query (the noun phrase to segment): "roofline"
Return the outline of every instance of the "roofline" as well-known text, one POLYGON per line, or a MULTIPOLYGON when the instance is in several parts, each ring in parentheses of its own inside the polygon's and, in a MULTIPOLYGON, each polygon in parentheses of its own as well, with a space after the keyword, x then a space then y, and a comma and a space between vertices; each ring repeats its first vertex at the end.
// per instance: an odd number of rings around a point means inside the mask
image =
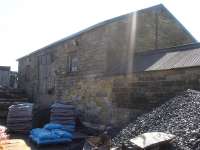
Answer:
POLYGON ((142 11, 146 9, 151 9, 157 7, 165 7, 165 6, 161 4, 157 4, 159 5, 155 5, 150 7, 145 8, 132 12, 122 15, 121 15, 117 17, 115 17, 111 19, 106 20, 91 26, 76 33, 70 35, 57 41, 52 43, 37 50, 24 56, 17 59, 18 62, 19 60, 29 56, 30 55, 35 54, 39 52, 44 49, 48 48, 52 46, 54 46, 59 43, 69 40, 70 40, 76 37, 81 35, 82 34, 97 28, 113 22, 121 20, 126 18, 130 16, 128 15, 130 15, 138 11, 142 11))
POLYGON ((68 36, 57 41, 52 43, 37 50, 29 54, 17 59, 17 61, 24 58, 25 57, 26 57, 33 54, 37 53, 42 50, 48 48, 52 46, 54 46, 59 43, 69 40, 70 40, 81 35, 82 34, 97 28, 107 24, 127 18, 131 13, 127 13, 129 14, 125 14, 111 19, 106 20, 91 26, 87 28, 75 33, 68 36))
POLYGON ((155 49, 151 50, 147 51, 149 50, 142 52, 138 52, 134 54, 136 55, 146 55, 153 54, 151 55, 155 54, 169 52, 181 51, 194 49, 199 48, 200 48, 200 43, 198 42, 194 43, 192 43, 181 45, 170 47, 159 49, 155 49))
POLYGON ((0 66, 0 70, 5 71, 10 71, 11 67, 9 66, 0 66))
POLYGON ((197 40, 187 29, 174 15, 162 4, 159 5, 162 5, 163 9, 164 8, 167 13, 169 13, 170 16, 180 25, 185 32, 191 36, 194 42, 199 42, 197 40))
MULTIPOLYGON (((155 7, 159 8, 160 7, 164 8, 169 15, 180 25, 187 34, 189 34, 196 44, 197 41, 191 33, 185 28, 171 12, 162 4, 157 4, 159 5, 155 5, 150 7, 145 8, 132 12, 116 17, 115 17, 111 19, 106 20, 91 26, 76 33, 70 35, 57 41, 50 44, 41 48, 26 55, 17 59, 18 62, 19 60, 29 56, 33 54, 39 53, 41 51, 45 49, 56 45, 65 41, 70 40, 79 36, 82 34, 95 29, 99 27, 101 27, 107 24, 124 19, 128 17, 132 14, 136 12, 142 11, 148 9, 154 9, 155 7)), ((181 45, 180 47, 188 45, 191 45, 189 44, 184 44, 186 45, 181 45)), ((172 47, 170 48, 166 48, 169 49, 174 48, 176 47, 172 47)), ((195 43, 190 43, 193 44, 195 43)))
POLYGON ((188 69, 199 68, 200 66, 198 65, 194 66, 188 66, 173 68, 168 69, 164 69, 150 70, 138 71, 134 71, 132 72, 138 74, 143 73, 148 73, 155 72, 159 72, 163 71, 164 72, 165 71, 178 70, 188 69))

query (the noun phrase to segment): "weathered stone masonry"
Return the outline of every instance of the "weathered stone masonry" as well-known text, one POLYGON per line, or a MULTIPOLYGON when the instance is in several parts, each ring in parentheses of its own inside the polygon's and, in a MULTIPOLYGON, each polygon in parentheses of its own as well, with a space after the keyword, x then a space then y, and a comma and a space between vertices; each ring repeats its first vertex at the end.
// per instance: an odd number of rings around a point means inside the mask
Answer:
POLYGON ((34 101, 42 105, 48 105, 58 99, 73 100, 76 104, 81 113, 82 118, 92 122, 100 122, 106 124, 111 124, 120 125, 155 106, 156 106, 175 94, 187 88, 197 89, 199 84, 198 79, 199 73, 198 68, 185 68, 181 69, 140 72, 135 71, 129 67, 130 63, 132 66, 134 58, 132 54, 148 51, 152 51, 156 49, 171 47, 195 42, 195 40, 187 31, 162 5, 153 7, 129 14, 101 23, 65 39, 59 41, 19 59, 19 86, 24 89, 34 101), (69 72, 68 67, 72 64, 69 64, 69 58, 72 59, 72 56, 76 56, 78 60, 78 69, 74 72, 69 72), (132 27, 136 24, 136 28, 132 27))

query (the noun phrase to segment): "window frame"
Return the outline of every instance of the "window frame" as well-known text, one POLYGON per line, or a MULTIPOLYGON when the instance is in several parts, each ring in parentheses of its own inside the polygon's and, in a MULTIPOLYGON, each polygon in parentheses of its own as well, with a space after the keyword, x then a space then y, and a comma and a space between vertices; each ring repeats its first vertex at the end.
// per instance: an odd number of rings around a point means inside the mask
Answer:
POLYGON ((67 68, 66 69, 68 74, 74 74, 78 72, 79 72, 79 58, 77 52, 76 51, 74 52, 69 52, 67 58, 67 68), (74 61, 73 63, 73 59, 77 59, 74 61), (77 68, 75 70, 72 68, 77 68))

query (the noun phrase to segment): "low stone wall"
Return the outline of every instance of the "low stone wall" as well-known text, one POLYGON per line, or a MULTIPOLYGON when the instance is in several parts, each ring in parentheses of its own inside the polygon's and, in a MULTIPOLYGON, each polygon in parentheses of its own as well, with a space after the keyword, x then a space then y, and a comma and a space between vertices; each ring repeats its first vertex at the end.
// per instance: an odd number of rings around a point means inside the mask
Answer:
MULTIPOLYGON (((159 105, 163 103, 180 92, 181 92, 187 89, 191 89, 200 90, 200 82, 199 78, 200 74, 200 68, 195 68, 179 69, 173 70, 159 71, 143 72, 126 76, 124 75, 108 77, 90 78, 75 80, 72 85, 68 86, 67 88, 63 88, 61 99, 74 100, 81 115, 83 120, 85 120, 96 123, 110 124, 118 126, 121 126, 125 124, 130 120, 135 119, 139 115, 146 112, 159 105)), ((65 84, 67 85, 66 81, 67 82, 71 82, 71 80, 65 80, 65 84)))
MULTIPOLYGON (((123 78, 127 80, 126 77, 120 76, 118 77, 113 77, 94 79, 86 79, 78 80, 80 81, 74 83, 74 85, 69 88, 66 88, 65 92, 63 94, 62 99, 71 100, 75 102, 77 108, 80 112, 80 115, 82 118, 84 120, 95 123, 111 124, 115 124, 120 122, 118 121, 125 122, 130 119, 130 116, 137 112, 135 111, 137 110, 128 109, 130 108, 117 107, 114 97, 113 89, 115 85, 114 83, 118 78, 121 79, 123 78)), ((120 97, 123 99, 126 97, 120 97)))

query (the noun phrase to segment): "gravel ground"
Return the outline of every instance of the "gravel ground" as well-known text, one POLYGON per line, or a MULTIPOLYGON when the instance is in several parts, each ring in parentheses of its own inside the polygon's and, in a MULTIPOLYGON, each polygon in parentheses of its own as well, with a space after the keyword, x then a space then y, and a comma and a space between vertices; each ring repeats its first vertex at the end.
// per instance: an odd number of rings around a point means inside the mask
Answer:
POLYGON ((136 136, 146 132, 160 131, 161 132, 170 133, 176 135, 176 138, 167 149, 180 150, 200 150, 200 92, 193 90, 187 90, 178 96, 174 97, 164 104, 150 112, 139 117, 133 122, 129 124, 126 128, 122 129, 118 135, 112 139, 113 146, 117 146, 121 147, 122 143, 126 145, 131 146, 130 139, 136 137, 136 136))

